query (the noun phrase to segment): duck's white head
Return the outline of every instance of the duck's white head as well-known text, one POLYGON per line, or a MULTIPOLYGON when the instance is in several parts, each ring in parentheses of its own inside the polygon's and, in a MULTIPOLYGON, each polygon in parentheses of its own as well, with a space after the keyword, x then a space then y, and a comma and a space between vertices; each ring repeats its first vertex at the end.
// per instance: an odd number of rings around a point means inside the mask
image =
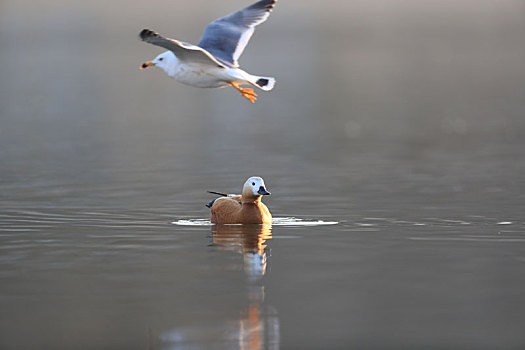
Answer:
POLYGON ((170 74, 171 70, 175 67, 177 60, 175 56, 172 51, 167 51, 161 54, 160 54, 151 61, 147 61, 140 66, 140 69, 145 69, 151 66, 155 66, 162 69, 167 73, 170 74))
POLYGON ((257 198, 263 195, 270 195, 271 193, 267 191, 265 185, 264 181, 261 177, 253 176, 253 177, 248 178, 243 187, 243 196, 252 196, 257 198))

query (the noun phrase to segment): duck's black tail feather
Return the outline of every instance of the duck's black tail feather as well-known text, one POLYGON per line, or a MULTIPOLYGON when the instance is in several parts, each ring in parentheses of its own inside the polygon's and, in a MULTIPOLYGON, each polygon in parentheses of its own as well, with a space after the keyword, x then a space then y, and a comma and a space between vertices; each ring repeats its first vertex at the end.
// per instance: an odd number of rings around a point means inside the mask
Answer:
MULTIPOLYGON (((225 197, 229 196, 227 195, 229 194, 219 193, 221 192, 210 191, 206 191, 209 193, 219 195, 225 197)), ((213 200, 207 204, 206 203, 206 207, 211 208, 213 205, 216 199, 213 200)))
POLYGON ((228 195, 229 194, 219 193, 221 192, 210 191, 206 191, 209 193, 218 195, 227 197, 228 195))

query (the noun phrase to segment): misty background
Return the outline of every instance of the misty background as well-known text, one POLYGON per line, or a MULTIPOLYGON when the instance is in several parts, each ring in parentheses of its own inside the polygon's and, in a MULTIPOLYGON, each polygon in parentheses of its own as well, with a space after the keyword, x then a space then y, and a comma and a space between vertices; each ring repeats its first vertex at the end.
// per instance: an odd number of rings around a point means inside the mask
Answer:
MULTIPOLYGON (((232 1, 114 2, 109 6, 104 2, 2 1, 1 22, 1 148, 4 201, 10 197, 9 206, 26 203, 19 190, 32 181, 31 196, 53 190, 40 187, 57 185, 64 191, 82 191, 85 178, 100 184, 86 199, 82 192, 50 199, 53 205, 120 205, 120 199, 109 198, 103 187, 113 180, 136 191, 125 205, 162 206, 194 188, 185 181, 171 181, 182 172, 220 187, 232 185, 229 176, 212 176, 233 169, 245 176, 285 167, 278 177, 294 177, 309 170, 315 173, 323 166, 331 179, 350 177, 349 186, 366 184, 352 183, 351 176, 359 176, 358 161, 381 163, 397 157, 432 160, 437 168, 450 167, 451 163, 440 163, 439 153, 458 163, 491 154, 505 160, 505 180, 517 182, 516 166, 523 166, 521 146, 525 128, 524 110, 525 50, 522 38, 525 33, 524 6, 522 1, 424 1, 354 1, 350 2, 280 1, 269 20, 258 28, 240 61, 243 68, 252 73, 275 76, 279 85, 270 93, 261 92, 256 105, 245 103, 232 88, 202 90, 176 83, 159 70, 138 71, 138 65, 164 50, 138 41, 137 34, 144 27, 184 41, 197 43, 205 25, 218 16, 237 10, 243 2, 232 1), (138 187, 137 181, 150 182, 145 190, 138 187), (97 170, 111 164, 111 174, 97 170), (249 157, 255 151, 262 156, 249 157), (153 167, 160 171, 146 172, 153 167)), ((483 169, 460 169, 466 177, 483 169)), ((197 187, 188 197, 204 193, 197 187)), ((317 181, 312 177, 298 181, 317 181)))

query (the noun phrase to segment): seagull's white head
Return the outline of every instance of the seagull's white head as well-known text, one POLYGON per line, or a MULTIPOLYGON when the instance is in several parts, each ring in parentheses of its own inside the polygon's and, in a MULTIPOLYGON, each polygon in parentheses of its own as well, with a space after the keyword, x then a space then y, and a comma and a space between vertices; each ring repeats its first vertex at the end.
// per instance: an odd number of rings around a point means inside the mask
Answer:
POLYGON ((260 196, 265 195, 270 195, 270 192, 267 191, 265 185, 264 180, 260 177, 259 177, 253 176, 255 177, 250 177, 245 183, 243 187, 243 196, 250 197, 260 198, 260 196))
POLYGON ((167 73, 170 74, 171 70, 173 69, 175 65, 177 60, 174 54, 170 51, 163 52, 165 53, 160 54, 151 61, 148 61, 144 63, 140 66, 140 69, 145 69, 151 66, 155 66, 162 69, 163 70, 167 73))

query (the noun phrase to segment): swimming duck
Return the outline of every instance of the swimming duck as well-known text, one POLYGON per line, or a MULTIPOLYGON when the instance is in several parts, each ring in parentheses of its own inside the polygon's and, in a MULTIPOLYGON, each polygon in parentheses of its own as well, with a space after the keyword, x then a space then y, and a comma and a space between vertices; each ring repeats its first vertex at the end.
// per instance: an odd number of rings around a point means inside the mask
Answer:
POLYGON ((261 201, 262 195, 271 195, 265 188, 264 180, 260 177, 253 176, 245 181, 241 195, 232 195, 210 191, 207 192, 223 196, 214 200, 207 205, 211 210, 211 222, 219 224, 272 224, 272 216, 267 207, 261 201))

